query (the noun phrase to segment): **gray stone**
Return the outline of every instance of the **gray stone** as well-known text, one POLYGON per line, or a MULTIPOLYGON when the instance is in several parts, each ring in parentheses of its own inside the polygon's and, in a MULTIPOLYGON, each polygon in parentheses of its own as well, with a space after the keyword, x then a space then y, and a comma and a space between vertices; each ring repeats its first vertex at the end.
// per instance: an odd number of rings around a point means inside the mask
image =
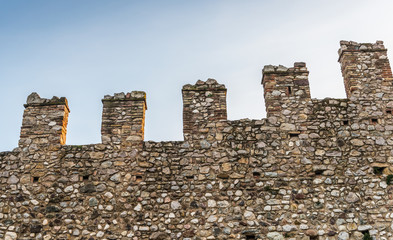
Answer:
POLYGON ((4 239, 7 240, 16 240, 17 238, 17 234, 14 232, 6 232, 5 237, 4 239))
POLYGON ((79 236, 80 234, 79 228, 78 230, 77 228, 73 230, 73 235, 75 236, 79 236))
MULTIPOLYGON (((83 193, 91 193, 96 192, 96 188, 94 184, 90 183, 89 183, 85 185, 80 188, 80 192, 83 193)), ((104 188, 102 191, 105 190, 104 188)))
POLYGON ((40 96, 35 92, 34 92, 30 94, 27 99, 27 104, 39 104, 45 102, 45 99, 40 98, 40 96))
POLYGON ((283 228, 284 231, 287 232, 293 231, 297 229, 298 228, 294 225, 284 225, 283 228))
POLYGON ((364 231, 372 229, 372 226, 370 225, 361 225, 359 226, 358 227, 358 231, 364 231))
POLYGON ((343 231, 344 232, 340 232, 338 236, 338 240, 345 240, 349 239, 349 234, 348 233, 343 231))
POLYGON ((285 237, 281 234, 277 232, 270 232, 266 235, 269 240, 283 240, 284 238, 285 237))
POLYGON ((386 145, 385 140, 384 138, 380 137, 378 137, 375 142, 376 142, 377 145, 386 145))
POLYGON ((114 99, 124 99, 125 97, 125 93, 123 92, 119 93, 115 93, 114 95, 114 99))
POLYGON ((171 208, 174 210, 180 209, 181 208, 181 204, 177 201, 172 201, 171 204, 171 208))
POLYGON ((98 205, 98 201, 95 197, 91 197, 89 200, 89 206, 93 206, 91 207, 96 206, 98 205))
POLYGON ((98 187, 95 189, 99 192, 105 191, 106 189, 106 185, 104 184, 100 184, 96 186, 98 187))
POLYGON ((141 211, 142 210, 142 206, 139 202, 134 208, 135 211, 141 211))
POLYGON ((246 220, 254 220, 255 218, 255 216, 253 212, 249 211, 245 210, 247 211, 244 211, 244 214, 243 214, 246 220))
POLYGON ((111 176, 110 180, 114 182, 120 182, 121 174, 119 173, 114 174, 113 176, 111 176))
POLYGON ((200 141, 200 144, 202 148, 210 148, 211 144, 205 140, 201 140, 203 141, 200 141))
POLYGON ((7 181, 8 184, 17 184, 19 182, 19 178, 14 175, 13 175, 9 177, 7 181))
POLYGON ((112 166, 113 165, 112 161, 103 161, 105 162, 101 163, 101 167, 106 168, 108 168, 112 166))
POLYGON ((68 186, 64 189, 65 194, 66 193, 68 193, 73 191, 74 189, 72 185, 68 186))
POLYGON ((359 199, 359 198, 357 194, 353 192, 349 192, 347 196, 345 198, 346 201, 350 203, 354 203, 360 200, 359 199))

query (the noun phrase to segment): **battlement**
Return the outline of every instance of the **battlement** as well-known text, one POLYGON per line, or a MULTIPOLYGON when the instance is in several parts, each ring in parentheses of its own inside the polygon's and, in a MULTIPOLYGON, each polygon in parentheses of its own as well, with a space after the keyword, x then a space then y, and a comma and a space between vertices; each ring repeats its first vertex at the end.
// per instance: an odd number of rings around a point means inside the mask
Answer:
POLYGON ((294 63, 294 67, 288 68, 281 65, 277 66, 268 65, 263 68, 262 84, 264 88, 264 95, 267 115, 268 117, 272 116, 283 117, 288 121, 292 119, 299 120, 299 115, 304 115, 303 110, 306 109, 306 104, 311 101, 310 91, 308 78, 309 72, 306 67, 306 64, 302 62, 294 63))
POLYGON ((308 77, 309 73, 305 63, 299 62, 290 67, 268 65, 263 68, 262 79, 267 115, 264 119, 227 120, 226 87, 212 79, 182 86, 184 140, 160 142, 144 141, 145 112, 147 108, 145 92, 137 91, 104 96, 101 128, 102 143, 77 146, 65 145, 69 109, 66 97, 46 99, 34 93, 28 96, 24 111, 19 147, 12 151, 0 153, 0 185, 2 200, 0 204, 0 239, 7 239, 191 239, 299 239, 303 240, 344 239, 391 239, 393 235, 393 164, 393 120, 392 77, 386 50, 381 40, 374 44, 341 41, 339 57, 348 99, 311 99, 308 77))
POLYGON ((146 97, 146 93, 141 91, 135 91, 126 94, 122 93, 117 93, 112 96, 106 95, 102 101, 103 105, 102 124, 101 130, 103 143, 118 145, 122 148, 127 147, 131 147, 139 144, 140 145, 144 138, 145 111, 147 110, 146 97))
POLYGON ((215 79, 208 79, 206 82, 198 80, 195 85, 188 84, 182 87, 183 105, 183 128, 184 136, 186 139, 193 134, 202 133, 201 128, 201 124, 210 122, 214 122, 227 119, 227 115, 226 96, 227 90, 224 84, 218 84, 215 79))
POLYGON ((348 98, 367 99, 372 98, 376 100, 380 99, 385 100, 392 98, 392 82, 393 78, 389 61, 387 57, 387 50, 384 46, 382 41, 378 41, 374 44, 368 43, 360 43, 344 41, 340 42, 341 47, 338 52, 339 54, 339 61, 341 65, 341 69, 343 76, 346 93, 348 98))
POLYGON ((44 147, 54 147, 57 145, 64 145, 66 141, 67 126, 68 122, 69 109, 67 99, 63 97, 59 98, 55 96, 51 99, 42 98, 36 93, 34 92, 28 96, 26 105, 24 105, 25 109, 23 117, 19 146, 23 148, 29 146, 34 148, 38 151, 44 147))
POLYGON ((340 41, 340 49, 338 50, 339 58, 339 62, 344 52, 358 52, 360 51, 363 52, 370 52, 387 51, 387 50, 383 44, 383 41, 376 41, 376 43, 359 43, 352 41, 340 41))

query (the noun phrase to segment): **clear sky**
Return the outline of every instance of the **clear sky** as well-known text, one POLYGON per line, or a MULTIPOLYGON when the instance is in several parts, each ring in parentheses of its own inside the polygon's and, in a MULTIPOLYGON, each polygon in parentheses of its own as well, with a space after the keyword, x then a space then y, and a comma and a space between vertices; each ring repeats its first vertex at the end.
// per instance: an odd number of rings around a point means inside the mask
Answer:
POLYGON ((71 111, 68 124, 67 144, 87 144, 100 142, 100 131, 102 107, 101 100, 105 94, 138 90, 147 91, 147 104, 145 140, 182 140, 182 104, 181 89, 184 84, 193 83, 200 79, 214 78, 228 87, 228 119, 259 119, 265 117, 261 80, 261 69, 267 64, 291 66, 297 61, 306 61, 309 71, 312 98, 345 97, 337 52, 340 40, 351 40, 359 42, 373 42, 383 39, 389 51, 388 55, 391 59, 393 48, 392 13, 393 1, 298 0, 278 1, 248 0, 241 1, 227 0, 169 1, 75 0, 60 1, 46 0, 0 0, 0 151, 7 151, 17 147, 23 111, 27 96, 34 91, 46 98, 67 96, 71 111))

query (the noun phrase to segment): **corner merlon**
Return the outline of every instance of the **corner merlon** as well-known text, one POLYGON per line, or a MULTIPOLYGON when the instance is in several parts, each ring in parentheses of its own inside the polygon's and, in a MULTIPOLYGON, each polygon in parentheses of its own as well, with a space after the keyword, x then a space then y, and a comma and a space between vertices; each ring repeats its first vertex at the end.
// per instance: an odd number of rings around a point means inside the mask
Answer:
POLYGON ((340 41, 340 48, 338 52, 339 56, 338 60, 341 65, 341 71, 343 76, 346 93, 348 98, 366 99, 385 100, 392 98, 393 88, 392 82, 393 80, 391 68, 387 55, 387 50, 384 46, 382 41, 376 41, 376 43, 359 43, 351 41, 340 41))

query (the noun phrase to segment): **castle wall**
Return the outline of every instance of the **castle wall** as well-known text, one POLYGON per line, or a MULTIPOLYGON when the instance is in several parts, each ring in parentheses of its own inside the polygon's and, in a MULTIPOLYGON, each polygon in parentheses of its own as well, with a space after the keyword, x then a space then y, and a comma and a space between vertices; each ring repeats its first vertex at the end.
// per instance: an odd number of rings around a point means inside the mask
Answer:
MULTIPOLYGON (((124 102, 109 105, 104 101, 103 133, 114 134, 115 138, 103 138, 103 143, 79 146, 61 145, 40 152, 29 146, 17 148, 10 152, 0 153, 1 198, 0 203, 0 237, 7 239, 302 239, 362 239, 370 234, 374 239, 393 239, 393 184, 389 182, 393 169, 393 122, 390 99, 351 98, 347 99, 311 99, 307 85, 303 84, 295 92, 302 90, 302 95, 276 97, 268 103, 267 109, 274 109, 266 119, 228 121, 223 113, 227 106, 223 104, 225 86, 221 85, 219 93, 183 92, 186 116, 185 127, 185 140, 161 142, 142 141, 145 103, 143 97, 135 99, 137 103, 124 102), (123 132, 117 129, 134 129, 135 132, 123 132), (277 101, 281 101, 281 108, 277 109, 277 101), (110 124, 104 123, 104 119, 111 119, 110 124)), ((278 66, 265 68, 263 81, 272 83, 265 91, 265 99, 273 91, 287 88, 296 78, 290 71, 306 67, 296 63, 293 69, 277 75, 278 66)), ((185 89, 211 89, 216 82, 209 80, 195 85, 186 85, 185 89)))

